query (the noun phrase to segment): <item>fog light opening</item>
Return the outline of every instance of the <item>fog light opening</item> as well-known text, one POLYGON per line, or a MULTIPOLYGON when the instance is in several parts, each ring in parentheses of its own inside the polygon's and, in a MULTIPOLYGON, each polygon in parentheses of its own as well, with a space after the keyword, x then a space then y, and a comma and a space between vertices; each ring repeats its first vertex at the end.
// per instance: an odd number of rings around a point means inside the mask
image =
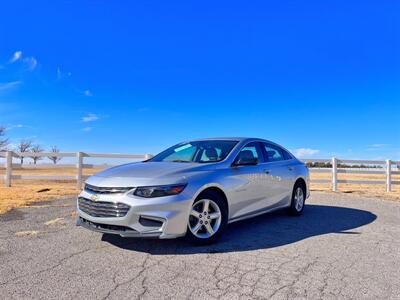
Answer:
POLYGON ((164 219, 151 218, 153 217, 140 216, 139 221, 140 224, 145 227, 155 227, 160 228, 163 224, 164 219))

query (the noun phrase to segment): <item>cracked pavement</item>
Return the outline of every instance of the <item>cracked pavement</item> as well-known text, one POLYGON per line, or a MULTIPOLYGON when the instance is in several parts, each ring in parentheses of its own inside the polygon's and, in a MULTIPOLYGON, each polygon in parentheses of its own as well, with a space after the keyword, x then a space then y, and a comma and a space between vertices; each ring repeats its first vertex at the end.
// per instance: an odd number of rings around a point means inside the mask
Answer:
POLYGON ((0 299, 69 299, 73 297, 96 299, 326 299, 400 299, 400 203, 353 195, 313 192, 301 217, 290 217, 283 211, 231 224, 218 244, 207 246, 192 246, 183 239, 173 240, 152 240, 126 239, 116 236, 99 234, 75 226, 74 199, 53 200, 49 205, 18 209, 0 217, 0 299), (34 235, 16 235, 16 232, 36 231, 34 235))

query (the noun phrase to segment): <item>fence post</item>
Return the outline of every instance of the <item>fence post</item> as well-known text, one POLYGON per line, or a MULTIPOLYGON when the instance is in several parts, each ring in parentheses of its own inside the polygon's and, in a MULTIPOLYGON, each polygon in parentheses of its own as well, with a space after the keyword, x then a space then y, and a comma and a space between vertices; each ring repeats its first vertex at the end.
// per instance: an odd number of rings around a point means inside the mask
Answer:
POLYGON ((386 160, 386 190, 387 192, 391 192, 391 177, 392 173, 391 166, 391 160, 386 160))
POLYGON ((76 163, 77 171, 77 189, 81 189, 82 187, 82 182, 83 164, 83 153, 81 152, 77 152, 76 157, 77 155, 77 165, 76 163))
POLYGON ((332 191, 336 192, 337 190, 337 158, 333 157, 332 160, 332 191))
POLYGON ((7 187, 11 187, 12 173, 12 164, 13 152, 11 151, 6 151, 6 156, 5 167, 6 171, 5 178, 5 186, 7 187))

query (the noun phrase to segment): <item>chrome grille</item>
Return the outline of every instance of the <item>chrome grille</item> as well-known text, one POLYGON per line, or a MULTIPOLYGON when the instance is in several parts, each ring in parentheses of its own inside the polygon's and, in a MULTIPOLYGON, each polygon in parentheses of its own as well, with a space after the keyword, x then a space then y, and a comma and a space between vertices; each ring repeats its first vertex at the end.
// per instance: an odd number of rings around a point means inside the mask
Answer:
POLYGON ((123 203, 119 203, 99 201, 95 201, 81 197, 78 197, 78 203, 79 209, 89 215, 95 217, 124 217, 130 209, 129 205, 123 203))
POLYGON ((123 193, 127 192, 132 189, 134 188, 132 187, 102 187, 94 186, 89 184, 85 184, 84 190, 88 192, 100 194, 112 194, 123 193))

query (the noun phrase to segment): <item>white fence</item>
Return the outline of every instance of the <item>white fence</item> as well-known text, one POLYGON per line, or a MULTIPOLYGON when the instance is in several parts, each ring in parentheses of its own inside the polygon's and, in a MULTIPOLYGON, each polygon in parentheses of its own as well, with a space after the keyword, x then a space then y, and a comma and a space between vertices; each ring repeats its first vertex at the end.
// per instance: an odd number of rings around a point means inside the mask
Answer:
POLYGON ((147 160, 153 156, 150 154, 115 154, 93 153, 75 152, 77 153, 68 153, 42 152, 38 153, 26 152, 22 153, 9 151, 4 152, 0 152, 0 157, 5 157, 5 171, 4 180, 6 188, 11 186, 12 179, 33 180, 76 180, 78 190, 82 187, 83 179, 83 168, 92 168, 99 167, 99 165, 88 164, 84 164, 84 158, 119 158, 136 159, 147 160), (76 167, 76 176, 61 176, 19 175, 12 175, 13 169, 29 169, 65 168, 68 167, 76 167), (13 164, 13 158, 22 158, 28 157, 30 158, 35 157, 53 157, 62 158, 67 157, 76 159, 76 164, 74 165, 57 164, 51 165, 42 165, 38 164, 34 165, 29 165, 13 164))
MULTIPOLYGON (((75 152, 77 153, 61 153, 48 152, 34 153, 30 152, 20 153, 8 151, 6 152, 0 152, 0 157, 5 157, 5 173, 4 178, 5 186, 10 187, 13 179, 34 180, 76 180, 77 188, 80 189, 84 180, 83 173, 83 168, 92 168, 104 166, 102 165, 84 164, 84 158, 103 158, 122 159, 120 158, 145 160, 151 158, 152 154, 110 154, 75 152), (66 176, 12 175, 13 169, 37 169, 60 168, 76 167, 76 176, 66 176), (76 159, 76 164, 72 165, 61 164, 47 165, 40 164, 28 165, 13 164, 13 158, 20 158, 23 157, 53 157, 62 158, 67 157, 76 159)), ((314 183, 322 183, 331 184, 333 192, 337 190, 338 184, 377 184, 386 185, 386 191, 391 193, 393 184, 400 184, 400 180, 393 180, 391 175, 400 175, 399 167, 393 170, 394 165, 400 166, 400 161, 382 160, 341 160, 334 157, 330 159, 302 159, 307 163, 330 163, 332 167, 316 168, 310 168, 310 172, 321 173, 331 173, 330 179, 316 179, 311 181, 314 183), (338 173, 365 174, 380 174, 384 175, 385 180, 338 180, 338 173), (345 164, 349 166, 356 164, 381 166, 378 168, 342 168, 339 164, 345 164)))
POLYGON ((391 175, 399 175, 400 173, 398 166, 396 170, 392 170, 394 165, 400 166, 400 161, 384 160, 341 160, 334 157, 330 159, 303 159, 302 161, 309 163, 331 163, 331 168, 310 168, 310 173, 331 173, 331 179, 319 179, 311 181, 314 183, 331 183, 332 189, 333 191, 337 191, 338 184, 370 184, 374 185, 377 184, 386 185, 386 191, 391 193, 393 184, 400 184, 400 180, 393 180, 391 175), (338 180, 338 173, 359 174, 380 174, 385 176, 385 180, 338 180), (340 164, 350 166, 355 164, 380 166, 381 167, 369 168, 342 168, 338 166, 340 164))

